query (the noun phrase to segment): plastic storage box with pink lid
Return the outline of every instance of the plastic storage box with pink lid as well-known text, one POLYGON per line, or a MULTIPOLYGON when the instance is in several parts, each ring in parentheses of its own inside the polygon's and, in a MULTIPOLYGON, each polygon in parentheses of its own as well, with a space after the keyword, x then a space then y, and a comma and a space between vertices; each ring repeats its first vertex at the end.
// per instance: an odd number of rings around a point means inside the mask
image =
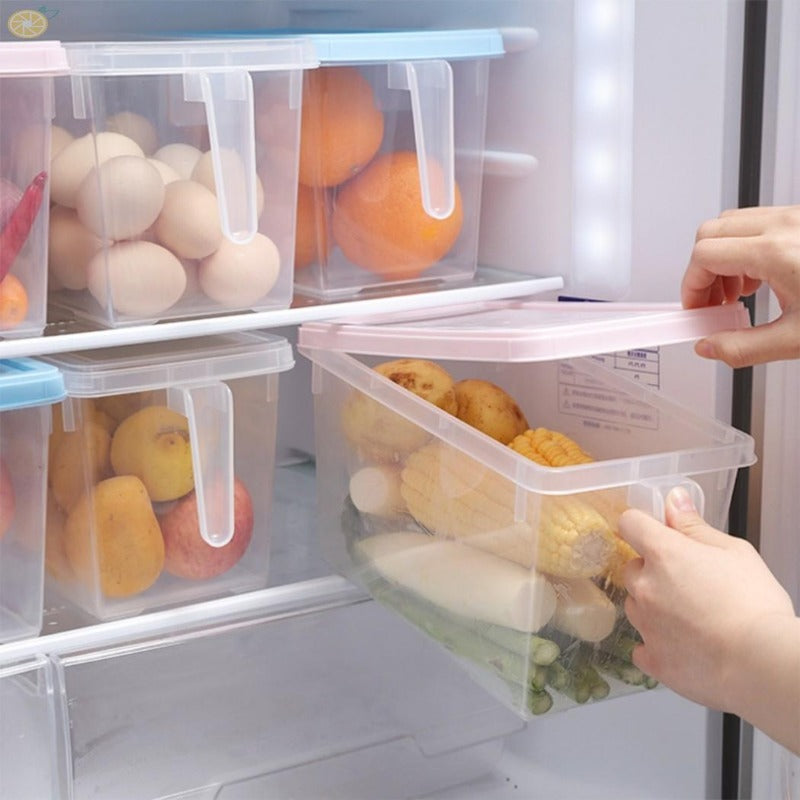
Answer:
POLYGON ((0 337, 38 336, 45 326, 47 297, 48 202, 50 189, 49 170, 53 109, 53 78, 67 71, 67 61, 63 48, 57 41, 0 43, 0 196, 0 337))
POLYGON ((279 374, 294 366, 291 345, 279 335, 238 333, 165 343, 134 345, 47 358, 62 372, 68 395, 55 417, 50 443, 47 567, 50 588, 96 618, 106 619, 133 615, 146 610, 264 587, 268 577, 272 483, 274 468, 279 374))
POLYGON ((631 651, 639 636, 626 619, 620 567, 636 554, 615 534, 619 514, 631 505, 663 518, 664 498, 671 486, 685 485, 712 526, 724 527, 737 469, 754 462, 754 441, 746 434, 664 397, 658 390, 624 376, 591 355, 691 341, 713 331, 748 326, 747 311, 739 304, 687 312, 674 305, 644 305, 499 301, 440 309, 438 320, 420 312, 301 326, 298 350, 313 362, 320 539, 329 562, 449 650, 478 680, 524 718, 653 687, 656 683, 631 663, 631 651))
POLYGON ((271 40, 66 43, 70 76, 56 83, 56 117, 57 147, 53 147, 49 263, 53 304, 102 326, 119 326, 239 311, 288 308, 292 297, 295 211, 302 71, 318 64, 309 43, 296 37, 271 40))

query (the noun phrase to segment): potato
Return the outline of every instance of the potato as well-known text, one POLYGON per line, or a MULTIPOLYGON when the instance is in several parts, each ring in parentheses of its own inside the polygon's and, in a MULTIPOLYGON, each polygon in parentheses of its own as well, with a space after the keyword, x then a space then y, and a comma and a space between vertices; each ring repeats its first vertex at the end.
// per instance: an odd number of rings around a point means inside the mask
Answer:
POLYGON ((83 493, 109 474, 109 450, 111 438, 109 432, 98 422, 89 420, 84 426, 74 431, 62 432, 58 437, 50 460, 49 480, 55 500, 63 510, 69 512, 83 493))
POLYGON ((493 383, 480 379, 465 379, 455 384, 455 395, 457 403, 456 417, 504 444, 508 444, 516 436, 524 432, 529 427, 525 416, 515 401, 505 390, 493 383))
MULTIPOLYGON (((429 438, 427 431, 388 408, 359 392, 354 392, 345 403, 342 412, 342 428, 346 436, 367 460, 388 463, 396 462, 423 445, 429 438)), ((457 408, 453 379, 445 369, 430 361, 409 358, 380 363, 373 368, 393 382, 451 414, 455 414, 457 408)))
POLYGON ((48 574, 59 580, 67 580, 74 577, 66 553, 64 541, 64 528, 66 516, 56 502, 50 491, 47 498, 45 536, 45 568, 48 574))
POLYGON ((107 415, 117 424, 135 412, 154 403, 155 395, 154 391, 145 391, 99 397, 94 400, 94 404, 97 410, 107 415))
POLYGON ((144 591, 154 583, 163 569, 164 557, 164 541, 144 483, 134 476, 116 476, 102 481, 80 499, 67 518, 64 529, 64 546, 68 560, 78 579, 91 587, 99 579, 100 590, 108 597, 128 597, 144 591))
POLYGON ((188 421, 186 417, 161 404, 143 408, 123 420, 115 431, 111 442, 110 457, 112 468, 117 475, 135 475, 143 482, 151 499, 158 502, 174 500, 192 491, 194 484, 188 421))

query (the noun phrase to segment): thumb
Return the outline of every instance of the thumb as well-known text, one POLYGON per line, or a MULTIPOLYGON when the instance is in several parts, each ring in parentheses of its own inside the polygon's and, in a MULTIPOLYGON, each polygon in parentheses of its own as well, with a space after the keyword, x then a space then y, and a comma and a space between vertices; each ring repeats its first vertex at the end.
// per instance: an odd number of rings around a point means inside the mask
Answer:
POLYGON ((771 322, 755 327, 732 331, 719 332, 697 342, 695 352, 702 357, 720 360, 734 368, 739 368, 776 360, 795 358, 798 354, 798 321, 787 316, 783 316, 771 322))
POLYGON ((668 526, 699 542, 714 545, 722 544, 728 538, 725 534, 708 525, 699 514, 689 493, 684 487, 679 486, 672 489, 666 497, 665 508, 665 521, 668 526))

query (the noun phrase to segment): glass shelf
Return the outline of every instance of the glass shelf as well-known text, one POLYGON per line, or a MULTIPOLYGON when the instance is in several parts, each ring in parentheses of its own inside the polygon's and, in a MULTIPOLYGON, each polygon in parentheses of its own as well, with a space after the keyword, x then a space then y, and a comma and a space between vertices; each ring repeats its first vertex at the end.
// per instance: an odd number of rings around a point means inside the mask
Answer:
POLYGON ((155 341, 162 341, 223 333, 297 325, 304 322, 343 317, 351 318, 368 314, 430 308, 480 300, 488 300, 535 295, 563 288, 563 279, 559 277, 540 277, 483 267, 479 269, 471 282, 463 284, 445 284, 426 286, 424 291, 395 288, 384 293, 370 292, 349 300, 327 301, 305 296, 297 296, 292 307, 288 309, 207 317, 117 328, 94 328, 79 319, 50 319, 43 336, 0 341, 0 358, 33 356, 155 341))

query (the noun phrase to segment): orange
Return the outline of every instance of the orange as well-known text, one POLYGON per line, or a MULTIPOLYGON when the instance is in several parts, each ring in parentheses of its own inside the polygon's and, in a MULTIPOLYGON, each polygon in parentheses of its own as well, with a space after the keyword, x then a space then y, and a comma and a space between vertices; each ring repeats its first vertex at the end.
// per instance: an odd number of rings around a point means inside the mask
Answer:
POLYGON ((13 329, 26 319, 28 308, 28 296, 24 286, 14 275, 8 274, 0 283, 0 329, 5 330, 13 329))
POLYGON ((309 186, 334 186, 352 177, 370 161, 380 146, 384 130, 383 113, 377 108, 372 88, 364 76, 355 67, 328 67, 304 72, 299 163, 299 181, 309 186))
MULTIPOLYGON (((339 190, 332 219, 333 236, 346 258, 355 264, 392 280, 415 279, 426 269, 441 259, 452 247, 459 235, 463 222, 463 211, 460 191, 456 184, 454 210, 445 220, 428 216, 423 207, 417 158, 414 152, 400 151, 379 156, 355 178, 339 190)), ((443 182, 443 172, 437 162, 429 161, 428 167, 432 181, 443 182)))
POLYGON ((300 269, 313 263, 325 263, 330 249, 330 200, 326 189, 299 184, 297 196, 294 269, 300 269))

